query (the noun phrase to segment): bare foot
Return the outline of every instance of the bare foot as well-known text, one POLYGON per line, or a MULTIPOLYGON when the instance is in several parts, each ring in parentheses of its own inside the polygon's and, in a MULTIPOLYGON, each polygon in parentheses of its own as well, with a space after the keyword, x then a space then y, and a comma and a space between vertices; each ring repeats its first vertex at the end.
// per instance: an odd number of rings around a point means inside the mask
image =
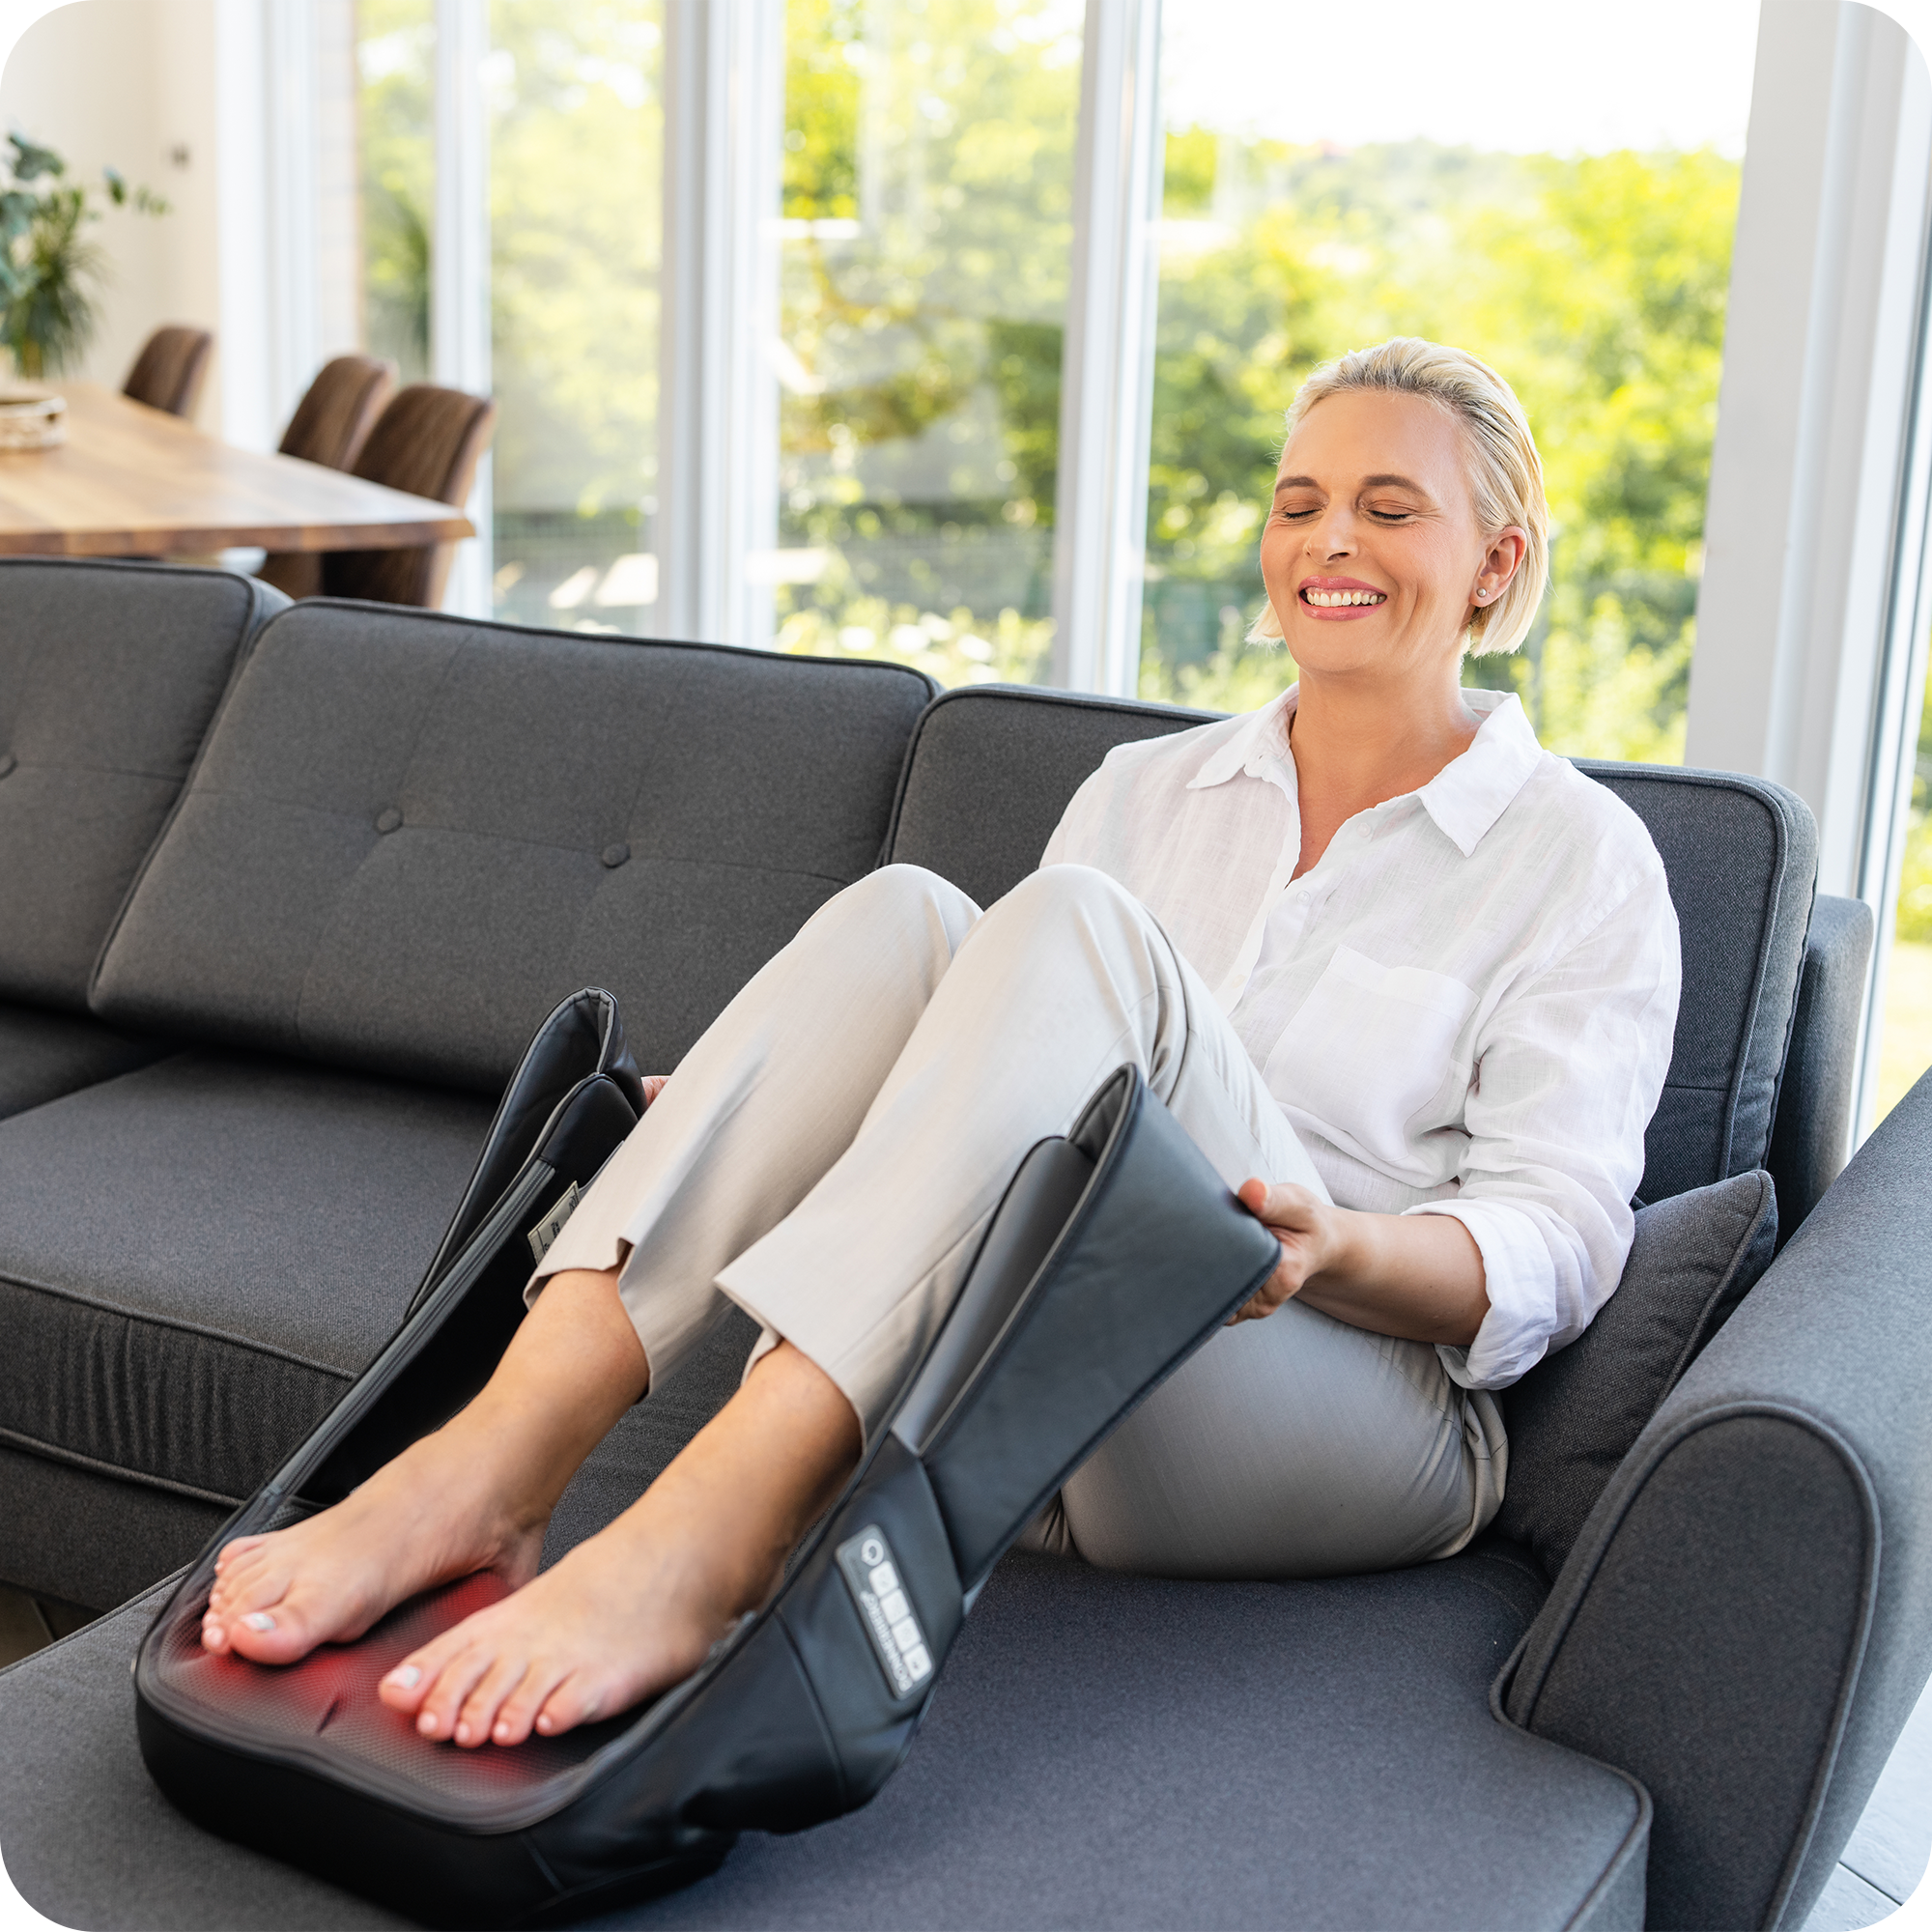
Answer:
POLYGON ((534 1731, 548 1736, 632 1706, 690 1675, 753 1597, 760 1601, 770 1587, 734 1590, 728 1577, 706 1575, 685 1540, 655 1533, 650 1511, 639 1509, 571 1551, 549 1572, 432 1640, 383 1680, 378 1694, 393 1709, 415 1716, 420 1734, 465 1746, 521 1744, 534 1731))
POLYGON ((395 1605, 425 1588, 488 1568, 497 1571, 515 1589, 535 1575, 549 1508, 532 1500, 522 1506, 459 1427, 421 1439, 333 1508, 279 1532, 237 1539, 222 1548, 201 1635, 204 1647, 268 1663, 292 1663, 322 1642, 354 1640, 395 1605))
POLYGON ((832 1499, 861 1450, 859 1422, 846 1397, 787 1342, 761 1359, 735 1396, 617 1521, 506 1599, 466 1619, 409 1657, 384 1679, 378 1692, 389 1707, 414 1717, 421 1735, 465 1746, 520 1744, 532 1734, 555 1735, 596 1717, 610 1717, 688 1677, 739 1615, 763 1604, 780 1580, 789 1549, 832 1499))

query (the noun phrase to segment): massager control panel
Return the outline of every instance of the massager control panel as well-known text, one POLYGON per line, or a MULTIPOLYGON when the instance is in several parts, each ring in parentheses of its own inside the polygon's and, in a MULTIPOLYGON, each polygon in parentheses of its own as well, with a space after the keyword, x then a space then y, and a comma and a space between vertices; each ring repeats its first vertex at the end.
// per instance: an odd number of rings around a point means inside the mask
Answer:
POLYGON ((933 1673, 931 1654, 900 1578, 899 1570, 882 1529, 871 1524, 837 1548, 837 1560, 895 1698, 908 1698, 920 1692, 933 1673))

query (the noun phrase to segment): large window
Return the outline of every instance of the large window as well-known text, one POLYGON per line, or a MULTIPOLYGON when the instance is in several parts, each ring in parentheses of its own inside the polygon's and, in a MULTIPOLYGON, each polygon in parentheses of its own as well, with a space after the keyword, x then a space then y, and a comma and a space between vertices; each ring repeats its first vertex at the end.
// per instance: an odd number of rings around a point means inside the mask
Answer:
POLYGON ((1680 759, 1729 268, 1755 37, 1755 0, 1688 9, 1648 0, 1623 9, 1612 36, 1588 14, 1497 0, 1391 4, 1378 11, 1377 43, 1402 60, 1343 58, 1359 23, 1241 0, 1201 0, 1169 14, 1163 66, 1166 144, 1141 693, 1226 708, 1255 705, 1293 675, 1280 655, 1241 641, 1264 599, 1255 548, 1289 399, 1321 358, 1400 332, 1464 346, 1498 367, 1522 397, 1544 455, 1553 527, 1551 589, 1533 634, 1515 657, 1469 661, 1467 680, 1519 690, 1546 744, 1564 753, 1656 760, 1680 759))
POLYGON ((638 632, 658 597, 657 562, 649 540, 655 495, 662 194, 662 10, 658 0, 493 0, 484 72, 490 149, 491 298, 494 387, 500 413, 495 442, 493 571, 496 613, 523 622, 638 632))
POLYGON ((948 681, 1043 679, 1050 646, 1056 458, 1079 98, 1080 7, 1061 0, 788 0, 782 165, 781 327, 770 356, 781 386, 780 548, 770 563, 781 649, 892 656, 948 681))
POLYGON ((434 201, 434 0, 360 0, 356 10, 357 122, 361 154, 363 335, 369 353, 394 360, 405 383, 427 379, 430 354, 430 254, 434 201))
MULTIPOLYGON (((663 140, 661 0, 491 0, 488 49, 480 64, 488 142, 489 284, 474 298, 489 302, 492 389, 499 411, 492 462, 492 599, 497 614, 525 622, 629 632, 646 628, 659 584, 648 534, 654 511, 663 140)), ((363 191, 364 336, 371 352, 396 360, 407 382, 432 376, 431 274, 435 197, 435 0, 359 0, 357 35, 363 191)))

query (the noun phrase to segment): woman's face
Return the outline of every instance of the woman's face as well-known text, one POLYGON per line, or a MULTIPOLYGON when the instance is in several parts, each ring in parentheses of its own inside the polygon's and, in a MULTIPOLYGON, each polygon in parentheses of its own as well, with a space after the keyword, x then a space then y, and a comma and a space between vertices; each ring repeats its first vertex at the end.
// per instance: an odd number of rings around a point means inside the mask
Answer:
POLYGON ((1382 391, 1350 391, 1321 400, 1301 419, 1284 452, 1261 550, 1264 578, 1290 652, 1305 671, 1418 671, 1457 657, 1471 611, 1493 603, 1520 561, 1527 539, 1520 528, 1490 536, 1477 524, 1470 492, 1463 432, 1448 411, 1422 397, 1382 391))

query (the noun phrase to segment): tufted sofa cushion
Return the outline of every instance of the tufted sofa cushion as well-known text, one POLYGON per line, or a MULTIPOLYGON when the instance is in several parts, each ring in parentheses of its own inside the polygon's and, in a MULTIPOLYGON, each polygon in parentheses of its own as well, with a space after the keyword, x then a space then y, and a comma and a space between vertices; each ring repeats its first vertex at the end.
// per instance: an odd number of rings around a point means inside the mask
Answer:
POLYGON ((226 572, 31 558, 0 559, 0 999, 80 1013, 86 1010, 89 976, 121 901, 175 801, 236 664, 266 614, 287 603, 276 592, 226 572))
POLYGON ((718 647, 540 633, 366 606, 307 601, 270 624, 220 718, 180 811, 140 880, 99 969, 93 1007, 107 1022, 492 1092, 507 1077, 533 1026, 561 996, 593 982, 616 992, 641 1062, 669 1068, 738 988, 823 901, 876 864, 907 738, 933 687, 920 674, 888 665, 834 664, 718 647))

